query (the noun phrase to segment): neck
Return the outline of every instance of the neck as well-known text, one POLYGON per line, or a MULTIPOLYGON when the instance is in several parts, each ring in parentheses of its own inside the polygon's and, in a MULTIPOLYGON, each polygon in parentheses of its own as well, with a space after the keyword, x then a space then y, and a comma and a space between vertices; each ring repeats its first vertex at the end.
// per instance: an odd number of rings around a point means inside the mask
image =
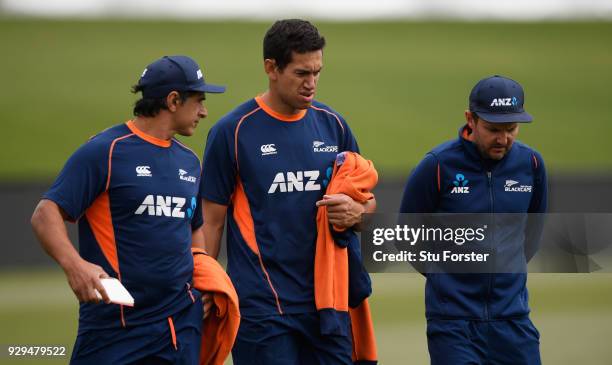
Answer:
POLYGON ((147 117, 139 116, 134 119, 133 120, 134 125, 140 130, 145 133, 158 139, 167 141, 171 140, 175 136, 175 132, 170 126, 170 121, 166 118, 164 118, 160 115, 153 117, 147 117))
POLYGON ((282 101, 282 100, 278 94, 274 92, 273 88, 269 88, 265 93, 261 95, 261 100, 275 112, 289 116, 294 115, 300 113, 303 109, 296 109, 282 101))

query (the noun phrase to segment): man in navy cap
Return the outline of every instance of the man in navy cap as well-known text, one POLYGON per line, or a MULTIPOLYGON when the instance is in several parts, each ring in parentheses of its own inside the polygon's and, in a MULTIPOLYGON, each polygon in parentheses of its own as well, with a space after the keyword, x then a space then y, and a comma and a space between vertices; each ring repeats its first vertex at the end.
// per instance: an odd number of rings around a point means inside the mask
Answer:
POLYGON ((197 364, 199 359, 203 307, 201 294, 192 287, 193 266, 192 247, 203 248, 202 217, 198 192, 201 169, 198 157, 175 138, 175 134, 191 136, 200 119, 208 116, 203 102, 206 93, 222 93, 226 88, 205 83, 202 71, 195 61, 185 56, 165 56, 146 67, 133 91, 142 93, 133 110, 135 118, 99 133, 84 144, 70 157, 52 186, 44 195, 32 217, 33 228, 44 249, 64 270, 69 284, 80 303, 79 329, 71 360, 72 364, 149 364, 166 363, 197 364), (100 279, 108 277, 117 278, 134 298, 134 306, 112 303, 100 279), (65 220, 79 223, 79 253, 75 249, 66 232, 65 220))
MULTIPOLYGON (((401 213, 545 213, 547 199, 546 175, 542 157, 537 151, 515 140, 519 131, 519 123, 529 123, 533 119, 524 109, 524 91, 516 81, 500 76, 492 76, 477 83, 469 96, 469 109, 465 113, 466 124, 459 129, 458 138, 440 145, 428 153, 411 174, 406 185, 400 209, 401 213)), ((426 273, 426 309, 428 346, 432 364, 540 364, 539 345, 539 333, 530 320, 525 272, 501 273, 497 269, 490 273, 426 273)), ((523 231, 518 234, 512 234, 505 238, 513 242, 525 236, 523 231)), ((525 247, 524 263, 535 253, 525 247)), ((517 228, 504 226, 505 231, 517 228)))

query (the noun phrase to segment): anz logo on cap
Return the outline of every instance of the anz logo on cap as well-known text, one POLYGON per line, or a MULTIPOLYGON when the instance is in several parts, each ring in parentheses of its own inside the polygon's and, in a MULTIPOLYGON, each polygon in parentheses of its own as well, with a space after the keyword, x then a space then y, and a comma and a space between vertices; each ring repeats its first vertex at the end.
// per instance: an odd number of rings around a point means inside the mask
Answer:
POLYGON ((201 69, 198 69, 197 72, 197 78, 199 79, 203 78, 203 75, 201 69))
POLYGON ((490 106, 515 106, 519 103, 516 97, 511 97, 513 98, 496 98, 491 102, 490 106))

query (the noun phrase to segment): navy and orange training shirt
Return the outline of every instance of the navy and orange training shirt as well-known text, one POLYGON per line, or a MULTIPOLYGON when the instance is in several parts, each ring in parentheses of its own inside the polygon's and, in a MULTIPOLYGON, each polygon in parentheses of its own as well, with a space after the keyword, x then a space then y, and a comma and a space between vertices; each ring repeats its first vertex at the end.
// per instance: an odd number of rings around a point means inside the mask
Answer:
POLYGON ((83 259, 100 266, 112 277, 118 277, 136 301, 133 308, 112 304, 80 303, 79 331, 144 324, 168 317, 193 303, 199 293, 191 288, 192 283, 193 261, 191 250, 192 230, 203 225, 198 190, 201 168, 198 158, 193 152, 175 139, 168 141, 158 139, 139 131, 131 121, 110 128, 93 137, 71 156, 52 186, 43 198, 56 202, 72 220, 78 220, 79 234, 79 251, 83 259))
POLYGON ((209 201, 228 206, 228 273, 236 288, 240 301, 240 310, 242 315, 262 315, 280 313, 302 313, 316 311, 314 300, 314 259, 317 230, 316 223, 317 201, 321 199, 331 175, 333 163, 338 153, 344 151, 358 152, 358 146, 348 126, 342 117, 325 105, 316 102, 309 108, 296 115, 286 116, 273 111, 258 97, 244 103, 218 121, 209 133, 205 151, 200 195, 209 201))

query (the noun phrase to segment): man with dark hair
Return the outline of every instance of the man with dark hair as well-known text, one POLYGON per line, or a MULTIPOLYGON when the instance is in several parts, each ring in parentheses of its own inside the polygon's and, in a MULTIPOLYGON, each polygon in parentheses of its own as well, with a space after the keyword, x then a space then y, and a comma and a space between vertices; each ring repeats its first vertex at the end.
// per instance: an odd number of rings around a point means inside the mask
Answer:
POLYGON ((313 100, 321 70, 325 40, 310 22, 293 19, 277 21, 267 32, 264 39, 264 68, 269 80, 267 91, 237 107, 214 125, 209 133, 205 150, 200 194, 203 198, 204 232, 207 251, 217 258, 226 217, 228 225, 227 229, 228 271, 238 293, 242 318, 233 356, 234 364, 352 364, 352 347, 351 330, 347 312, 332 327, 321 321, 315 302, 314 277, 315 246, 317 235, 316 217, 318 206, 326 206, 330 224, 347 229, 350 235, 361 220, 361 214, 375 210, 374 198, 362 204, 343 194, 324 195, 336 156, 343 151, 358 151, 357 143, 344 119, 330 107, 313 100))
MULTIPOLYGON (((524 111, 524 91, 516 81, 500 76, 493 76, 482 80, 475 85, 469 97, 469 110, 465 112, 466 124, 460 128, 458 138, 434 148, 419 164, 408 179, 401 205, 401 213, 542 213, 546 212, 547 194, 546 175, 542 156, 535 150, 515 140, 519 130, 519 123, 531 123, 532 117, 524 111)), ((426 273, 426 309, 428 346, 432 364, 540 364, 539 333, 529 318, 528 294, 526 284, 526 272, 501 270, 488 273, 426 273)), ((527 246, 538 240, 535 236, 528 235, 524 224, 513 224, 498 229, 495 244, 509 252, 516 242, 527 246)), ((522 266, 535 252, 528 247, 519 246, 524 257, 519 258, 522 266)))
POLYGON ((318 31, 311 23, 297 19, 291 19, 289 20, 279 21, 275 22, 265 35, 263 45, 263 54, 264 60, 268 59, 273 60, 280 69, 284 69, 291 61, 293 52, 300 54, 322 50, 325 46, 325 38, 320 35, 318 31))
POLYGON ((201 212, 198 193, 201 166, 197 156, 173 137, 177 134, 191 137, 200 119, 208 115, 203 103, 206 93, 221 93, 226 88, 205 83, 201 69, 191 58, 184 56, 166 56, 147 66, 134 90, 143 94, 134 107, 134 119, 106 130, 93 137, 71 156, 54 183, 37 206, 32 217, 33 228, 45 251, 60 264, 66 275, 70 286, 80 303, 79 329, 71 360, 72 364, 140 364, 165 363, 198 364, 199 358, 203 307, 201 294, 192 287, 193 265, 192 249, 204 248, 201 212), (134 298, 134 307, 112 304, 100 279, 117 278, 134 298), (75 250, 66 232, 64 221, 79 221, 79 253, 75 250))

